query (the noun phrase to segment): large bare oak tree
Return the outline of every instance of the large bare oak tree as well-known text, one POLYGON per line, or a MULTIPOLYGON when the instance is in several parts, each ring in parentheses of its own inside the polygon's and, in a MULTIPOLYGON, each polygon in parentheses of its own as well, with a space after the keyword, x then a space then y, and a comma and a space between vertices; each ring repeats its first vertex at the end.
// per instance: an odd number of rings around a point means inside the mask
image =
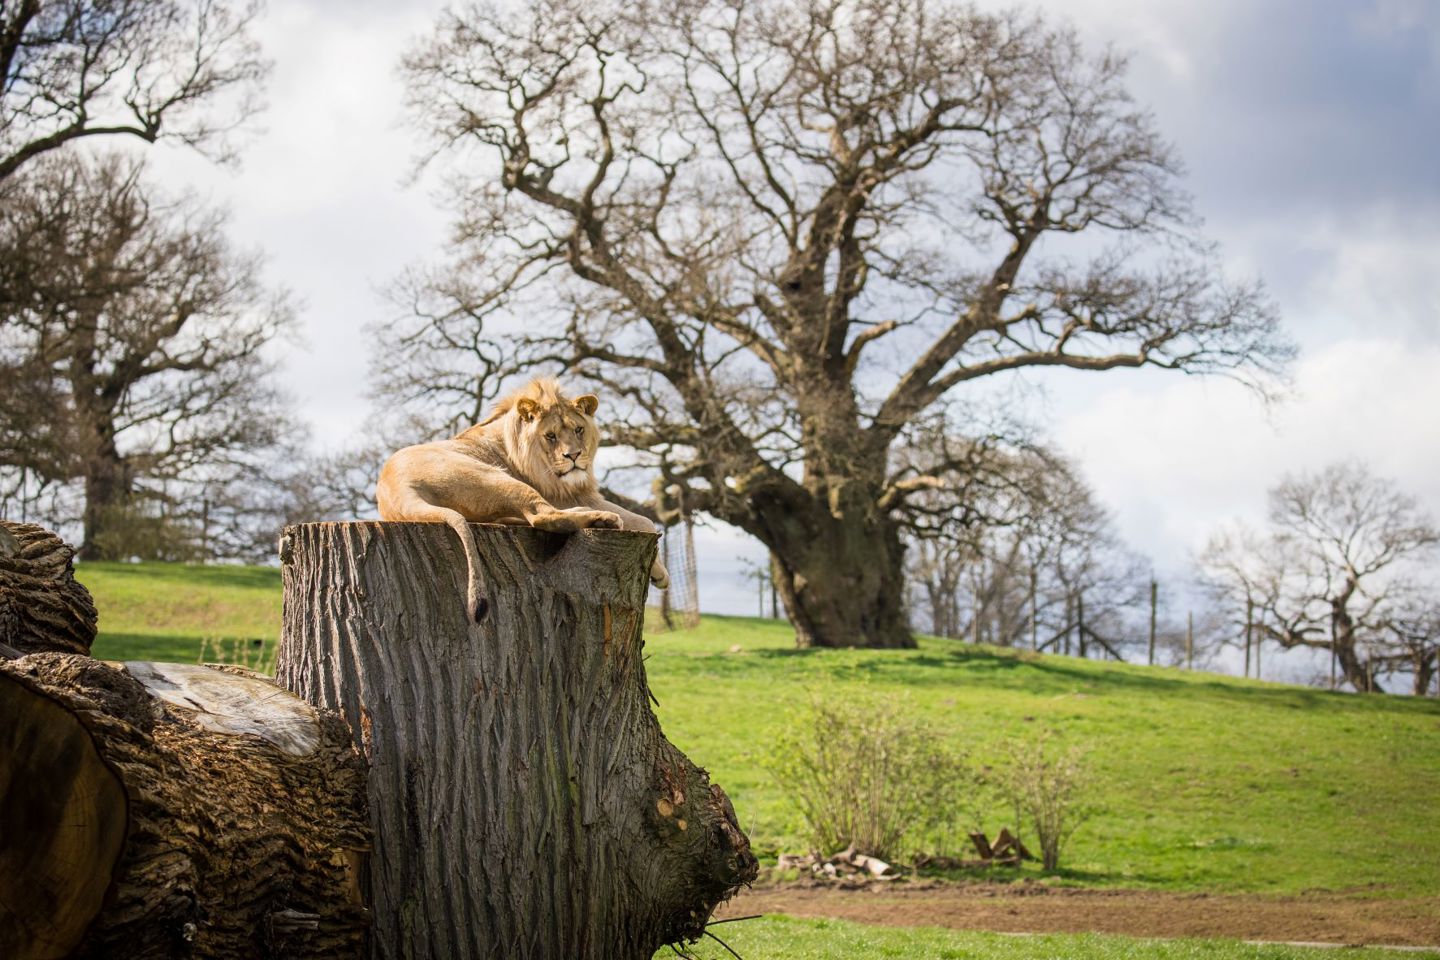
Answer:
POLYGON ((1085 52, 1072 32, 1024 14, 989 14, 941 0, 686 0, 665 4, 547 0, 521 9, 468 5, 443 15, 434 34, 405 59, 414 112, 433 139, 432 163, 448 175, 456 216, 455 256, 447 268, 412 278, 418 311, 385 359, 388 395, 450 405, 442 415, 470 415, 495 375, 548 363, 607 388, 613 440, 639 450, 662 474, 655 487, 662 516, 678 500, 751 533, 772 550, 784 601, 802 645, 910 646, 902 602, 903 555, 899 522, 917 493, 954 486, 967 461, 916 463, 892 455, 904 438, 960 400, 962 385, 1007 371, 1050 366, 1096 371, 1143 366, 1257 378, 1286 359, 1271 305, 1256 285, 1225 283, 1210 248, 1198 238, 1173 151, 1125 90, 1123 57, 1085 52))
POLYGON ((165 199, 144 184, 141 165, 115 157, 97 159, 67 153, 42 159, 0 185, 0 479, 8 487, 17 474, 37 483, 79 486, 83 500, 84 558, 153 554, 133 542, 135 514, 178 508, 199 516, 197 484, 255 466, 257 455, 278 445, 293 430, 273 381, 264 347, 292 322, 286 298, 261 283, 258 258, 233 250, 223 238, 223 215, 185 198, 165 199))

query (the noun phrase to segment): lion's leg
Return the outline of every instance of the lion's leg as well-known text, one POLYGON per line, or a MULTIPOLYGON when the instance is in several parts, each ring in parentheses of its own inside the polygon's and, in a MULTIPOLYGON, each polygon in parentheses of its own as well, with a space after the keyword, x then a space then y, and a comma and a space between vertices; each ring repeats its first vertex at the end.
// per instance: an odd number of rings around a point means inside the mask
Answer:
POLYGON ((570 532, 587 527, 617 529, 621 527, 621 520, 614 512, 597 510, 586 507, 572 507, 561 510, 551 507, 552 512, 536 514, 530 518, 531 525, 537 528, 554 532, 570 532))
POLYGON ((416 493, 429 502, 444 502, 474 522, 528 523, 536 528, 554 532, 569 533, 586 527, 615 528, 620 526, 620 518, 611 511, 586 508, 578 511, 559 510, 528 484, 497 468, 462 457, 445 459, 445 471, 434 470, 428 473, 423 482, 415 485, 416 493))

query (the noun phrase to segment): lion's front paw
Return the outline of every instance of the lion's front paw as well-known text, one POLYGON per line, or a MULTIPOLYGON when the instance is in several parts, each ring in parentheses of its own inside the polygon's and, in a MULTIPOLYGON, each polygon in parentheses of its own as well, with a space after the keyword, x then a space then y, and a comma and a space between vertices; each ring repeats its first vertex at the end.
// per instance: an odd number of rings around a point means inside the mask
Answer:
POLYGON ((652 584, 657 588, 663 590, 668 588, 670 584, 670 580, 668 572, 662 563, 657 559, 652 565, 650 576, 652 584))
POLYGON ((561 511, 573 520, 577 528, 619 529, 621 525, 621 520, 617 513, 607 511, 590 509, 582 507, 572 507, 561 511))

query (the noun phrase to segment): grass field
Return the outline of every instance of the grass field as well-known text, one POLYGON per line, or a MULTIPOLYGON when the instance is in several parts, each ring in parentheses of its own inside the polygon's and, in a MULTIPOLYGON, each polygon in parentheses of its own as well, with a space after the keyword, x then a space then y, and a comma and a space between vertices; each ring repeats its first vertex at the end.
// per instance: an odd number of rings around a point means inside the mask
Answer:
MULTIPOLYGON (((1434 896, 1440 889, 1440 702, 1391 696, 1362 697, 1212 675, 1008 652, 931 639, 914 651, 796 651, 786 625, 755 619, 707 617, 694 632, 648 634, 646 666, 665 734, 724 785, 761 856, 804 849, 801 821, 757 762, 758 754, 812 697, 899 696, 953 741, 983 760, 1002 736, 1048 727, 1089 746, 1096 777, 1092 800, 1099 810, 1067 847, 1057 882, 1098 886, 1295 894, 1318 888, 1364 896, 1434 896)), ((102 615, 95 655, 105 658, 196 661, 202 641, 273 641, 279 630, 279 572, 271 569, 91 563, 76 572, 93 592, 102 615)), ((992 833, 1008 819, 995 809, 984 824, 992 833)))
POLYGON ((256 639, 271 647, 280 635, 281 585, 279 568, 224 566, 193 566, 165 563, 88 563, 77 566, 77 578, 91 590, 99 611, 99 635, 91 653, 101 659, 197 662, 203 641, 221 644, 227 649, 237 644, 251 645, 256 639))
MULTIPOLYGON (((757 920, 717 926, 715 930, 729 948, 748 960, 833 960, 837 958, 903 958, 909 960, 1067 960, 1328 960, 1337 950, 1273 944, 1261 945, 1232 940, 1155 940, 1103 935, 1012 935, 917 927, 903 928, 870 926, 839 920, 768 916, 757 920)), ((1344 949, 1345 960, 1415 960, 1418 954, 1394 949, 1344 949)), ((703 960, 733 960, 734 955, 715 941, 704 939, 689 949, 690 956, 703 960)), ((655 960, 674 960, 676 953, 664 948, 655 954, 655 960)))
MULTIPOLYGON (((918 651, 794 651, 787 628, 769 621, 708 617, 693 633, 650 635, 647 664, 666 734, 724 784, 761 854, 803 850, 801 821, 757 762, 757 747, 774 739, 792 710, 814 696, 843 697, 856 691, 904 697, 952 740, 984 760, 1000 737, 1046 727, 1091 748, 1098 813, 1075 835, 1062 860, 1063 881, 1095 886, 1289 893, 1320 889, 1379 895, 1435 895, 1440 886, 1440 702, 1384 695, 1363 697, 1215 675, 978 648, 954 641, 923 640, 918 651)), ((985 825, 992 835, 1008 818, 997 809, 985 825)))

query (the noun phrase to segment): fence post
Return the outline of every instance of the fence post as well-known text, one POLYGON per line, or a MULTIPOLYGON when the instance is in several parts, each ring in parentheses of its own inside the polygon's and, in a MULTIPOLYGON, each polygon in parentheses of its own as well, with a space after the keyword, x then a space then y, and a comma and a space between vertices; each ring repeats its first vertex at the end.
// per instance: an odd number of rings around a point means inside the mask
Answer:
POLYGON ((1038 651, 1038 619, 1037 596, 1037 574, 1033 567, 1030 572, 1031 590, 1030 594, 1031 608, 1031 629, 1032 651, 1038 651))
POLYGON ((1158 586, 1153 576, 1150 585, 1150 617, 1149 628, 1148 665, 1154 666, 1155 654, 1157 619, 1157 604, 1158 586))
POLYGON ((1074 599, 1073 594, 1067 593, 1065 611, 1065 618, 1063 630, 1063 654, 1067 656, 1071 655, 1071 619, 1074 609, 1074 599))
POLYGON ((1245 632, 1244 636, 1245 642, 1244 676, 1248 678, 1250 674, 1252 634, 1253 600, 1247 597, 1245 632))
POLYGON ((1193 611, 1187 611, 1187 618, 1186 649, 1186 670, 1193 670, 1193 611))

